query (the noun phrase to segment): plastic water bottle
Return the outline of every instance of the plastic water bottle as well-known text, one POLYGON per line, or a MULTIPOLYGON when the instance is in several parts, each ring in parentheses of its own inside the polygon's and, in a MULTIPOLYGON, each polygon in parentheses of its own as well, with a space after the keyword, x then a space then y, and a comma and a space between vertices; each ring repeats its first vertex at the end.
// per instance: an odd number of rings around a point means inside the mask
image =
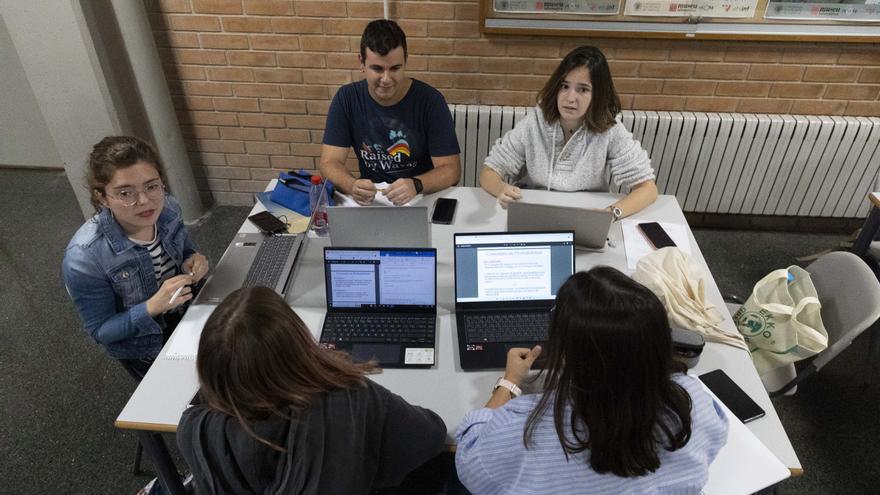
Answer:
POLYGON ((310 211, 313 217, 312 224, 312 229, 316 235, 322 237, 328 235, 328 226, 327 209, 329 202, 325 192, 323 195, 324 189, 324 185, 320 176, 311 175, 311 185, 309 197, 310 203, 310 211))

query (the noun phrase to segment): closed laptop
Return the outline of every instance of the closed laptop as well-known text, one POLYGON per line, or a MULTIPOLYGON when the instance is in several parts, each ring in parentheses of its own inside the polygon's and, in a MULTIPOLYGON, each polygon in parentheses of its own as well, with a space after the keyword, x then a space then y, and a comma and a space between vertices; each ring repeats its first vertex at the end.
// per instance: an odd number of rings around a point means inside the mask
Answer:
POLYGON ((331 245, 335 247, 383 247, 387 246, 404 247, 431 247, 430 226, 428 220, 428 208, 424 206, 399 207, 389 206, 379 206, 357 207, 336 206, 328 208, 328 216, 331 245))
POLYGON ((519 201, 511 203, 508 207, 508 231, 574 230, 576 246, 597 250, 604 249, 613 219, 613 214, 609 210, 583 208, 532 203, 519 201))

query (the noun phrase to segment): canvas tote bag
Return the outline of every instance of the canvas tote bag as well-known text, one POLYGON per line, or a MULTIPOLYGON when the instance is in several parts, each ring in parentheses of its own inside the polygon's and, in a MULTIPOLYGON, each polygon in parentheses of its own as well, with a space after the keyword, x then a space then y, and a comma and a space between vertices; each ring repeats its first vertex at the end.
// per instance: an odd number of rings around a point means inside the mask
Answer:
POLYGON ((705 300, 705 274, 701 267, 685 253, 676 247, 667 247, 655 251, 641 258, 632 277, 655 293, 664 305, 671 324, 700 333, 708 341, 723 343, 746 350, 747 348, 742 336, 732 331, 726 331, 718 325, 725 319, 715 306, 705 300))
POLYGON ((734 321, 747 343, 757 370, 762 375, 777 368, 816 354, 827 348, 828 336, 821 317, 821 305, 815 288, 808 272, 796 265, 785 269, 774 270, 756 283, 750 297, 734 316, 734 321))

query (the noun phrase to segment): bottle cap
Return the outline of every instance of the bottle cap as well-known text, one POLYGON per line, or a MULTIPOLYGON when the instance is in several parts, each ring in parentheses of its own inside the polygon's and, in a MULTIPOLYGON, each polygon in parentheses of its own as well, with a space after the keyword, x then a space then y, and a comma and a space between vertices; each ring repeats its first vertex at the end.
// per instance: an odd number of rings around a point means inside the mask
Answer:
POLYGON ((312 175, 310 180, 313 185, 317 185, 321 184, 322 180, 320 176, 316 175, 312 175))

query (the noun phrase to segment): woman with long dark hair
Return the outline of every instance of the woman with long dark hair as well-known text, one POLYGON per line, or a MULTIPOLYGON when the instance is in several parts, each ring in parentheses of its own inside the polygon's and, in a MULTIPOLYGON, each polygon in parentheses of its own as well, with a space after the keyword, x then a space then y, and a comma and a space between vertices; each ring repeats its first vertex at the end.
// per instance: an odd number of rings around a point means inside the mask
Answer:
POLYGON ((725 415, 697 379, 684 374, 685 367, 673 359, 671 333, 663 305, 651 291, 613 268, 600 267, 573 275, 559 290, 549 332, 543 393, 516 397, 533 361, 542 353, 541 348, 510 350, 505 374, 484 408, 467 414, 459 429, 456 464, 461 482, 474 493, 700 493, 708 478, 708 467, 726 441, 728 424, 725 415))
POLYGON ((206 322, 199 344, 196 363, 202 404, 189 408, 182 416, 177 433, 178 444, 194 475, 197 493, 216 494, 275 493, 279 494, 370 493, 373 489, 398 485, 408 473, 442 451, 446 435, 445 423, 433 412, 410 404, 366 377, 373 365, 354 363, 347 354, 320 348, 300 318, 277 293, 265 287, 255 287, 236 290, 219 305, 206 322))

